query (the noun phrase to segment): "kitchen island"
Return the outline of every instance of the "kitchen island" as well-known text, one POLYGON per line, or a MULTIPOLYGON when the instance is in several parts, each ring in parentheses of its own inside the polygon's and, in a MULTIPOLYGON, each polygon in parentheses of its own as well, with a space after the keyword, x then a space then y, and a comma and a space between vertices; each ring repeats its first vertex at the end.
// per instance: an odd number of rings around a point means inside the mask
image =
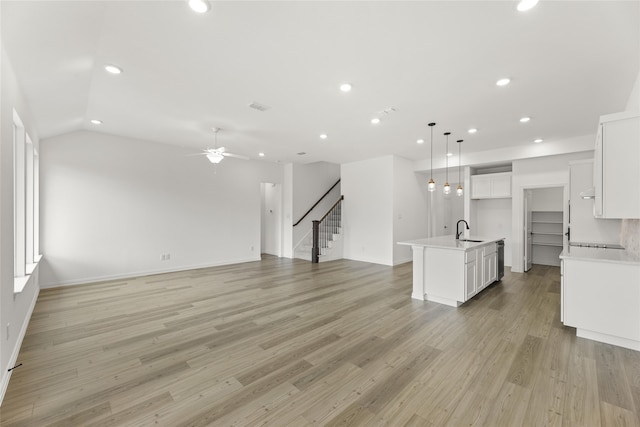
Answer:
POLYGON ((457 307, 468 300, 498 279, 498 264, 497 243, 505 239, 502 237, 470 236, 457 240, 453 235, 398 242, 398 244, 411 246, 413 255, 413 287, 412 298, 420 300, 426 300, 457 307))

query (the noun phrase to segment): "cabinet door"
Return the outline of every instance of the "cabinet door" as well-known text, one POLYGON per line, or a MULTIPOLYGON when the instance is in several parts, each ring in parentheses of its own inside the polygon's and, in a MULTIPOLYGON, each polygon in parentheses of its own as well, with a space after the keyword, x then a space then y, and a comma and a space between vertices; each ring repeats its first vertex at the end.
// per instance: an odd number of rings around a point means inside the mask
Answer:
POLYGON ((489 280, 488 284, 490 284, 496 281, 497 279, 497 253, 494 253, 490 258, 490 269, 489 280))
POLYGON ((593 175, 593 182, 595 194, 593 213, 594 217, 598 218, 602 218, 603 214, 603 202, 602 198, 603 182, 603 162, 602 125, 599 125, 596 140, 594 156, 593 175))
POLYGON ((476 199, 487 198, 491 198, 491 180, 489 176, 476 175, 478 176, 471 176, 471 198, 476 199))
POLYGON ((640 193, 638 189, 640 185, 640 169, 638 165, 640 158, 640 117, 636 117, 622 120, 618 120, 603 124, 602 134, 603 154, 602 160, 603 164, 602 190, 603 212, 603 218, 640 218, 640 193))
POLYGON ((490 282, 490 269, 491 271, 490 263, 491 255, 490 255, 483 257, 483 275, 482 286, 483 288, 487 286, 490 282))
POLYGON ((487 286, 496 281, 497 277, 497 255, 495 252, 485 256, 483 262, 483 288, 487 286))
POLYGON ((501 176, 493 176, 491 183, 491 191, 492 197, 497 198, 511 198, 511 175, 503 175, 501 176))
POLYGON ((485 248, 477 248, 476 251, 477 266, 476 269, 476 292, 478 292, 484 288, 484 262, 485 248))
POLYGON ((475 260, 465 264, 465 294, 466 298, 465 301, 469 299, 477 293, 477 266, 478 264, 475 260))

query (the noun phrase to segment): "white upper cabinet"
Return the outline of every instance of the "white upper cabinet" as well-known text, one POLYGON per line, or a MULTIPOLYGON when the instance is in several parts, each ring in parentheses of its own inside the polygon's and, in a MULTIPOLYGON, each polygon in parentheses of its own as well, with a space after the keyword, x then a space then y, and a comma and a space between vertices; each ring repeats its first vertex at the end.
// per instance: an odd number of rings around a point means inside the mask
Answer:
POLYGON ((594 159, 594 177, 595 195, 594 216, 601 218, 640 218, 640 114, 626 112, 601 117, 596 140, 594 159))
POLYGON ((471 176, 471 198, 474 199, 501 198, 511 198, 511 172, 504 172, 502 173, 497 173, 477 175, 471 176))

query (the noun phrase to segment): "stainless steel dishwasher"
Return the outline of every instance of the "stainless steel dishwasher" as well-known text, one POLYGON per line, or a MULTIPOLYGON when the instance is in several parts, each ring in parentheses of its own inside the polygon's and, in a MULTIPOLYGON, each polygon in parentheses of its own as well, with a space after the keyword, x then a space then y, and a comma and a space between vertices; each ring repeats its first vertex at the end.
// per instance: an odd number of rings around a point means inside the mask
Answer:
POLYGON ((501 280, 504 276, 504 240, 501 240, 496 243, 497 247, 497 281, 501 280))

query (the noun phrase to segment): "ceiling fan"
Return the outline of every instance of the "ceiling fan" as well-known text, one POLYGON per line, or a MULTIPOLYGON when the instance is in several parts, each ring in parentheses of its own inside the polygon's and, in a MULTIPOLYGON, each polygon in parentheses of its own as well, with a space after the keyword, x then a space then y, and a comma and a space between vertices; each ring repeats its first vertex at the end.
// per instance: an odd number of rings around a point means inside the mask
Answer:
POLYGON ((249 157, 244 156, 227 152, 226 151, 225 147, 217 147, 217 134, 222 129, 218 128, 213 128, 214 134, 214 148, 208 148, 198 155, 206 155, 206 156, 210 162, 215 164, 219 163, 226 157, 233 157, 245 160, 249 160, 249 157))

